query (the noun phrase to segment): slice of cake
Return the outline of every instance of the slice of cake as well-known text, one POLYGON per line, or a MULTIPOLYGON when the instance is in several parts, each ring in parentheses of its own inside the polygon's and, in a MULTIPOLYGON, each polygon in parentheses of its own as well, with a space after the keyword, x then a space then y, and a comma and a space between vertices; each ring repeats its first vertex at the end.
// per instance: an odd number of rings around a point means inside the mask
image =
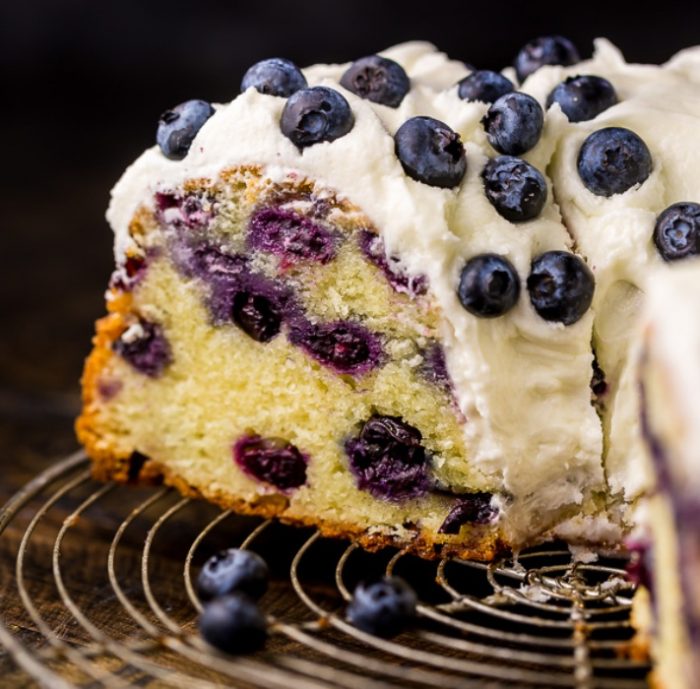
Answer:
POLYGON ((247 71, 240 95, 225 106, 192 100, 162 115, 156 145, 134 163, 114 189, 108 217, 116 234, 116 268, 83 381, 85 405, 77 427, 99 478, 126 481, 160 480, 229 508, 317 526, 326 534, 351 536, 370 548, 394 544, 428 556, 444 554, 489 558, 503 547, 517 547, 558 534, 573 542, 616 545, 629 524, 629 508, 648 484, 636 430, 626 422, 638 398, 623 396, 639 292, 648 268, 664 260, 655 243, 659 218, 673 201, 698 201, 691 184, 678 182, 696 166, 681 125, 700 109, 690 94, 697 53, 682 55, 664 68, 630 66, 604 41, 592 60, 571 66, 578 59, 569 43, 552 37, 521 51, 516 73, 472 72, 423 43, 406 44, 346 65, 321 65, 301 71, 286 60, 266 60, 247 71), (666 106, 675 124, 668 130, 644 124, 666 106))

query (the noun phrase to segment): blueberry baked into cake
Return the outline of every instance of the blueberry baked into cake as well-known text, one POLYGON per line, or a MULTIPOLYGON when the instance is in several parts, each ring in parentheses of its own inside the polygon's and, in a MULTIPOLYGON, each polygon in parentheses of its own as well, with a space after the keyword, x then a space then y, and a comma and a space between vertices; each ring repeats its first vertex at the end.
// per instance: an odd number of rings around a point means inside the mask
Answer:
POLYGON ((188 495, 202 496, 230 509, 318 526, 324 534, 352 537, 370 549, 392 544, 428 557, 447 554, 482 558, 558 535, 573 543, 615 546, 630 528, 639 499, 654 482, 644 457, 632 336, 647 276, 652 269, 698 252, 700 52, 684 51, 662 67, 627 64, 611 43, 598 40, 593 58, 582 62, 570 41, 554 36, 532 41, 503 73, 471 70, 424 43, 408 43, 345 65, 318 65, 301 71, 288 60, 268 59, 249 68, 237 97, 224 106, 193 99, 162 115, 155 145, 130 166, 113 191, 108 218, 114 230, 117 266, 83 378, 84 410, 76 426, 99 478, 127 482, 164 480, 188 495))

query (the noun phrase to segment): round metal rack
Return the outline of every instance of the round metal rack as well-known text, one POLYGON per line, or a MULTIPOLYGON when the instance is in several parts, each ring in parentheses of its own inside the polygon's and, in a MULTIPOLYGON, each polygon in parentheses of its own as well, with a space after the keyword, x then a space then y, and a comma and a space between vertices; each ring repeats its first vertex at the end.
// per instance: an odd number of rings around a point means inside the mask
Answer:
POLYGON ((317 532, 236 515, 181 496, 169 488, 150 489, 97 484, 90 478, 87 458, 79 452, 48 469, 18 492, 0 513, 1 579, 4 603, 0 617, 0 641, 22 671, 47 687, 172 687, 203 689, 225 686, 283 689, 430 687, 469 689, 492 687, 572 687, 576 689, 642 689, 649 666, 630 652, 635 646, 629 618, 633 586, 626 580, 622 555, 589 561, 576 560, 565 547, 552 546, 521 552, 517 559, 487 564, 460 560, 424 561, 397 551, 370 554, 351 544, 322 538, 317 532), (226 656, 206 645, 197 634, 197 617, 202 607, 193 584, 200 563, 220 548, 235 546, 256 550, 269 562, 273 575, 270 589, 260 602, 270 622, 270 637, 264 650, 249 656, 226 656), (357 581, 393 571, 410 581, 421 597, 417 627, 389 641, 353 629, 344 619, 343 610, 357 581))

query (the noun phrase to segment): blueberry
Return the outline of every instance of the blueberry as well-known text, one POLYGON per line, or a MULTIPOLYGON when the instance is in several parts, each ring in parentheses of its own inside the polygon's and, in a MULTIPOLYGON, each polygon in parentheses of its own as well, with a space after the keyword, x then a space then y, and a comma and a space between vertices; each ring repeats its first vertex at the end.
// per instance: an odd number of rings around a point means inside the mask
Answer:
POLYGON ((569 66, 580 62, 579 54, 573 43, 568 39, 561 36, 546 36, 537 38, 529 42, 521 49, 516 58, 514 64, 518 78, 520 82, 544 65, 556 65, 569 66))
POLYGON ((207 604, 199 619, 199 629, 204 639, 213 646, 220 650, 230 654, 248 653, 260 649, 264 644, 267 636, 267 632, 265 619, 253 600, 241 594, 230 594, 218 598, 207 604))
POLYGON ((258 555, 251 551, 234 548, 221 551, 209 558, 203 566, 197 580, 197 589, 201 598, 208 600, 232 593, 244 593, 254 600, 259 598, 266 592, 269 572, 266 562, 258 555))
POLYGON ((275 96, 288 97, 297 91, 307 86, 307 81, 298 67, 289 60, 281 58, 269 58, 256 63, 247 70, 241 82, 241 93, 252 87, 262 94, 275 96))
POLYGON ((495 317, 503 315, 515 305, 519 297, 520 291, 520 283, 518 275, 514 267, 505 257, 494 254, 482 254, 471 258, 465 265, 461 272, 458 290, 458 296, 461 304, 469 312, 480 317, 495 317))
POLYGON ((542 174, 531 164, 517 157, 501 156, 487 162, 482 173, 482 177, 487 198, 501 216, 512 222, 523 222, 533 219, 539 215, 546 201, 547 195, 547 189, 546 182, 542 174))
POLYGON ((579 257, 564 251, 550 251, 539 256, 533 261, 527 283, 531 303, 539 315, 546 320, 560 322, 567 326, 578 321, 590 307, 594 291, 594 276, 586 264, 579 257))
POLYGON ((294 263, 301 260, 308 260, 326 263, 335 257, 336 239, 332 233, 309 219, 296 213, 279 208, 269 207, 256 211, 250 219, 248 241, 253 248, 281 256, 286 263, 294 263))
POLYGON ((700 204, 691 202, 682 202, 673 204, 664 210, 657 218, 653 236, 655 245, 663 259, 667 261, 672 261, 700 253, 700 204))
POLYGON ((348 456, 351 470, 355 476, 358 488, 366 490, 374 496, 398 502, 403 500, 423 496, 429 488, 427 469, 429 457, 421 442, 423 436, 418 429, 412 426, 399 417, 375 414, 364 423, 358 435, 347 440, 345 444, 345 449, 348 456))
POLYGON ((261 344, 267 342, 276 336, 280 331, 282 320, 282 314, 277 305, 269 296, 248 291, 239 291, 234 295, 231 308, 231 317, 234 323, 250 337, 261 344))
POLYGON ((471 73, 458 83, 458 95, 462 100, 471 101, 477 101, 487 103, 492 103, 500 97, 508 93, 513 91, 514 87, 513 83, 500 73, 488 70, 480 70, 471 73))
POLYGON ((318 324, 311 323, 302 318, 290 326, 289 339, 291 343, 301 348, 314 359, 338 373, 357 375, 364 373, 377 364, 381 355, 381 345, 377 337, 358 322, 342 321, 318 324))
POLYGON ((272 485, 279 489, 284 491, 302 486, 306 481, 307 459, 296 446, 280 438, 264 438, 258 435, 248 435, 239 439, 234 445, 233 452, 235 462, 248 474, 258 480, 272 485))
POLYGON ((361 583, 356 587, 346 612, 346 616, 349 623, 361 630, 374 635, 387 638, 395 636, 408 627, 416 615, 417 597, 415 591, 401 578, 394 576, 387 576, 378 581, 371 583, 361 583))
POLYGON ((468 495, 460 496, 449 512, 439 529, 439 533, 454 535, 458 534, 462 525, 467 524, 486 525, 492 522, 497 515, 497 509, 491 505, 492 494, 487 492, 478 492, 468 495))
POLYGON ((570 122, 579 122, 593 119, 600 113, 616 104, 618 100, 614 87, 609 81, 601 77, 590 75, 570 77, 555 87, 547 98, 547 108, 551 107, 554 103, 558 103, 570 122))
POLYGON ((163 371, 172 361, 171 349, 160 325, 140 319, 139 322, 128 327, 113 344, 113 349, 135 369, 149 377, 154 378, 160 375, 163 371))
POLYGON ((651 172, 653 164, 650 152, 643 140, 633 132, 627 129, 618 127, 610 127, 595 131, 586 138, 578 154, 577 165, 579 175, 585 187, 595 195, 607 197, 624 192, 632 187, 645 181, 651 172))
POLYGON ((340 84, 345 88, 364 99, 394 108, 398 107, 406 94, 410 89, 410 81, 404 69, 396 62, 387 58, 376 55, 371 55, 357 60, 345 71, 340 80, 340 84))
POLYGON ((432 186, 443 188, 453 188, 460 183, 466 172, 466 158, 463 145, 459 135, 442 122, 427 116, 417 116, 405 121, 395 134, 395 151, 407 175, 416 180, 432 186))
POLYGON ((156 138, 160 149, 167 158, 174 160, 182 160, 187 154, 193 140, 204 124, 215 112, 210 103, 200 100, 191 100, 178 105, 162 114, 159 120, 156 138))
POLYGON ((501 153, 508 155, 521 155, 534 147, 540 139, 544 122, 544 113, 538 102, 532 97, 526 94, 518 92, 513 92, 500 97, 491 105, 482 121, 489 142, 494 149, 501 153))
POLYGON ((347 134, 354 126, 354 117, 347 101, 338 91, 322 86, 317 86, 296 91, 288 100, 282 113, 280 124, 282 133, 301 149, 320 142, 330 142, 347 134))

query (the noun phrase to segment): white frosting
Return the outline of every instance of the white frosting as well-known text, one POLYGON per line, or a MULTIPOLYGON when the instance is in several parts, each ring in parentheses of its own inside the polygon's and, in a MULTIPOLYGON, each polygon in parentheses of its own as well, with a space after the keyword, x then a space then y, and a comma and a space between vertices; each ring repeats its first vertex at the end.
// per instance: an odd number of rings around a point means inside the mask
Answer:
MULTIPOLYGON (((263 164, 269 177, 280 180, 291 173, 305 175, 336 190, 362 209, 383 235, 388 252, 398 254, 409 271, 428 275, 432 293, 444 316, 442 328, 448 366, 465 423, 470 459, 514 496, 513 530, 531 531, 533 519, 549 527, 547 513, 567 504, 581 503, 588 491, 604 489, 602 465, 603 439, 599 420, 590 403, 592 311, 570 327, 541 320, 531 307, 524 284, 532 258, 547 250, 572 248, 550 188, 547 205, 538 220, 515 226, 499 216, 485 198, 479 174, 487 157, 494 155, 479 124, 488 106, 459 100, 454 84, 468 72, 464 65, 449 60, 427 43, 403 44, 381 53, 405 66, 413 86, 397 110, 368 102, 344 90, 337 82, 348 65, 319 65, 303 71, 311 85, 326 84, 344 93, 356 118, 352 131, 341 139, 299 150, 280 133, 279 121, 285 100, 249 90, 221 106, 200 131, 184 161, 168 161, 155 146, 145 152, 126 172, 114 189, 108 217, 115 232, 116 261, 121 261, 131 242, 127 226, 137 207, 151 205, 154 192, 174 187, 189 178, 215 177, 224 169, 239 164, 263 164), (407 177, 394 153, 393 132, 413 115, 429 115, 444 121, 459 133, 465 143, 469 170, 457 190, 435 189, 407 177), (467 258, 482 252, 502 253, 514 264, 523 282, 522 296, 513 311, 497 319, 480 319, 466 312, 455 297, 459 271, 467 258)), ((544 67, 527 80, 524 89, 544 101, 549 90, 570 73, 596 73, 611 79, 622 101, 592 122, 570 125, 557 107, 547 115, 542 141, 524 157, 546 174, 550 165, 557 187, 556 198, 583 254, 587 255, 596 274, 596 328, 603 368, 615 373, 624 366, 627 331, 618 304, 634 313, 634 298, 647 265, 659 262, 649 242, 655 215, 673 200, 696 199, 700 189, 699 93, 689 93, 689 80, 699 81, 700 51, 680 53, 666 68, 627 65, 610 43, 599 41, 594 59, 572 68, 544 67), (581 185, 575 167, 576 152, 589 131, 613 124, 631 127, 645 139, 654 157, 654 173, 640 188, 610 199, 595 197, 581 185)), ((618 466, 610 480, 624 484, 630 478, 618 466)))

